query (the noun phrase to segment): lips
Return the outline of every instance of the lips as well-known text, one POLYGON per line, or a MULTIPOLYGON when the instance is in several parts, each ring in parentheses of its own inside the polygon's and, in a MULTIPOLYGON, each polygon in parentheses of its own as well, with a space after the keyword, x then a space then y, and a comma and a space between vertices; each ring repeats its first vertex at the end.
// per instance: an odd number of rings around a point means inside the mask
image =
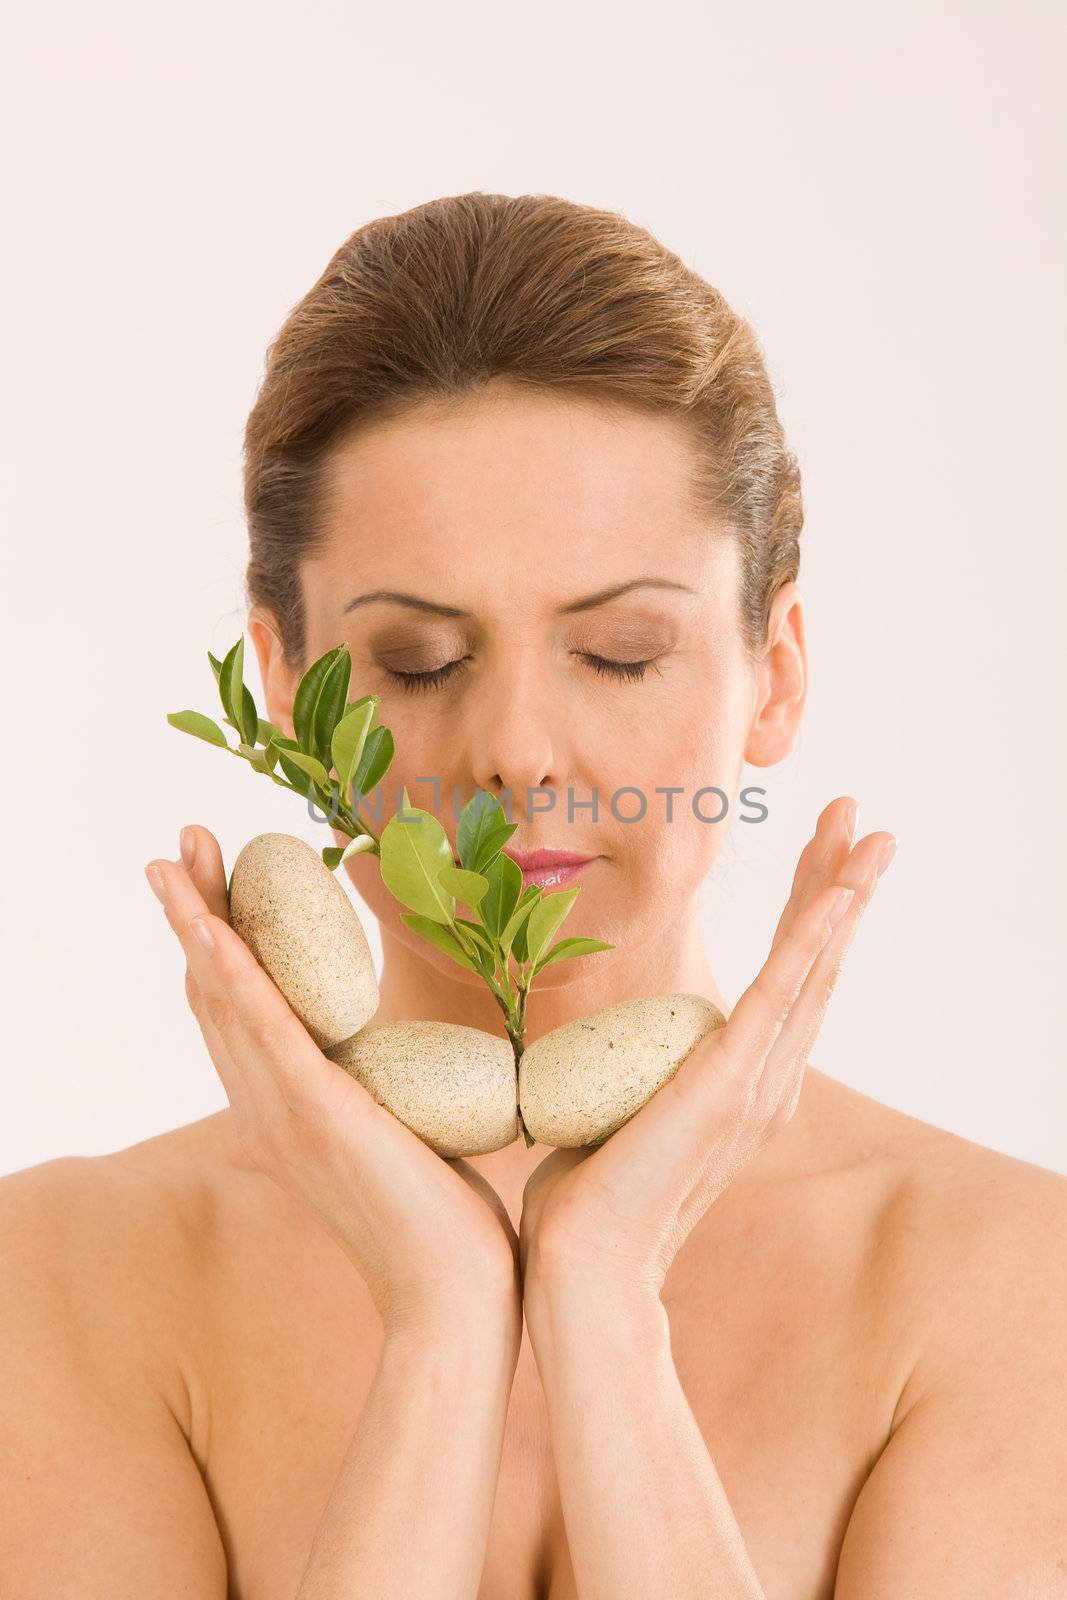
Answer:
POLYGON ((568 887, 588 866, 602 858, 569 851, 541 849, 534 851, 503 850, 503 852, 518 865, 522 873, 522 888, 524 892, 532 883, 546 890, 556 890, 568 887))
POLYGON ((523 892, 532 884, 546 890, 559 890, 570 886, 574 880, 600 858, 567 851, 543 849, 529 852, 505 851, 521 869, 523 892))
POLYGON ((546 849, 527 852, 505 849, 504 853, 510 856, 525 873, 547 869, 575 868, 597 858, 574 852, 546 849))

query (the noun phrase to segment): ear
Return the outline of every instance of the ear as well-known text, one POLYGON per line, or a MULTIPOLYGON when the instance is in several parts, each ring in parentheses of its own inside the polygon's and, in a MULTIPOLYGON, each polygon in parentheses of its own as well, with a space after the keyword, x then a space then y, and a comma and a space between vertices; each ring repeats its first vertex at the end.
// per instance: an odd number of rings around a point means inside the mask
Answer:
POLYGON ((273 614, 260 606, 254 606, 249 613, 247 629, 251 636, 256 650, 265 700, 266 716, 287 738, 295 738, 292 710, 301 674, 285 662, 279 627, 273 614))
POLYGON ((753 718, 744 752, 744 760, 755 766, 771 766, 783 760, 792 751, 799 728, 807 691, 807 668, 803 613, 803 599, 795 582, 790 581, 780 587, 774 597, 769 620, 765 652, 757 671, 753 718))

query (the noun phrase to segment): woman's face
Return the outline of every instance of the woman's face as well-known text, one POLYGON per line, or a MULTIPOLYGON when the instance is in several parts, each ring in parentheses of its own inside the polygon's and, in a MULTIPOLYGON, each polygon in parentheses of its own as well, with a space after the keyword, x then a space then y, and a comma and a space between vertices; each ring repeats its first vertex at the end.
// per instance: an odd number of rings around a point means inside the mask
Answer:
MULTIPOLYGON (((573 881, 581 886, 564 931, 629 947, 661 937, 714 863, 737 807, 737 786, 742 760, 780 759, 752 736, 769 684, 743 651, 738 619, 738 561, 735 541, 700 524, 683 508, 692 445, 676 423, 574 399, 534 396, 500 384, 474 399, 375 427, 337 452, 330 471, 325 545, 301 568, 307 619, 307 664, 344 640, 352 656, 350 699, 371 692, 381 696, 380 719, 394 734, 397 752, 382 785, 383 820, 398 809, 403 785, 413 806, 435 812, 455 846, 457 811, 479 787, 502 796, 517 827, 506 849, 558 848, 597 857, 573 881), (381 590, 410 599, 372 598, 381 590)), ((455 980, 480 983, 408 929, 372 858, 356 856, 346 863, 357 891, 389 931, 455 980)), ((297 679, 286 679, 269 715, 285 727, 297 679)), ((539 983, 567 983, 580 962, 547 967, 539 983)))

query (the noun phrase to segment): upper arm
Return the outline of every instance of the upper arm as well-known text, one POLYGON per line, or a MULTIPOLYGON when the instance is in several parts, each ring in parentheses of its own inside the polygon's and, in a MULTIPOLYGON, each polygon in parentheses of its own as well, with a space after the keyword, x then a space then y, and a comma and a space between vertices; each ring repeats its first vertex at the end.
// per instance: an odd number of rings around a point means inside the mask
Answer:
MULTIPOLYGON (((224 1550, 206 1489, 177 1418, 134 1354, 119 1338, 101 1338, 99 1321, 85 1315, 84 1296, 72 1282, 64 1209, 85 1202, 84 1184, 70 1163, 60 1160, 0 1179, 0 1556, 3 1591, 27 1600, 106 1600, 135 1593, 142 1600, 170 1600, 179 1595, 226 1600, 227 1574, 224 1550)), ((117 1284, 105 1280, 99 1291, 115 1305, 117 1284)))
POLYGON ((948 1266, 931 1316, 935 1331, 906 1391, 908 1407, 857 1498, 841 1549, 834 1600, 906 1600, 935 1595, 941 1600, 968 1600, 987 1594, 1001 1600, 1067 1600, 1067 1185, 1058 1180, 1037 1187, 1049 1209, 1041 1212, 1024 1205, 988 1222, 984 1246, 965 1249, 966 1265, 958 1275, 948 1266))
POLYGON ((890 1440, 857 1498, 841 1549, 834 1600, 906 1600, 935 1595, 941 1600, 970 1600, 979 1595, 1005 1600, 1063 1600, 1067 1595, 1067 1448, 1063 1439, 1067 1389, 1061 1378, 1046 1402, 992 1407, 987 1395, 962 1386, 956 1392, 930 1395, 917 1402, 890 1440))

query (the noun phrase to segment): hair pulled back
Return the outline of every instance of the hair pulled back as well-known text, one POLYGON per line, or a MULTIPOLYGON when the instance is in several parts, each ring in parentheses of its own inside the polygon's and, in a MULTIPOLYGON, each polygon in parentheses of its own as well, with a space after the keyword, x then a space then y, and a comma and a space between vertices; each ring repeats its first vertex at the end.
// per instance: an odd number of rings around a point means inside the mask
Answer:
POLYGON ((424 403, 467 400, 489 382, 502 379, 535 391, 580 395, 679 419, 691 432, 695 448, 691 508, 738 539, 741 561, 740 625, 745 646, 754 657, 765 645, 771 603, 778 587, 797 576, 803 511, 798 464, 785 441, 764 359, 754 331, 720 294, 647 231, 618 214, 549 195, 510 196, 474 192, 438 199, 363 225, 344 242, 268 345, 264 374, 244 432, 244 502, 250 542, 245 598, 275 616, 287 663, 306 666, 300 563, 322 544, 325 466, 331 453, 369 424, 400 417, 424 403))

